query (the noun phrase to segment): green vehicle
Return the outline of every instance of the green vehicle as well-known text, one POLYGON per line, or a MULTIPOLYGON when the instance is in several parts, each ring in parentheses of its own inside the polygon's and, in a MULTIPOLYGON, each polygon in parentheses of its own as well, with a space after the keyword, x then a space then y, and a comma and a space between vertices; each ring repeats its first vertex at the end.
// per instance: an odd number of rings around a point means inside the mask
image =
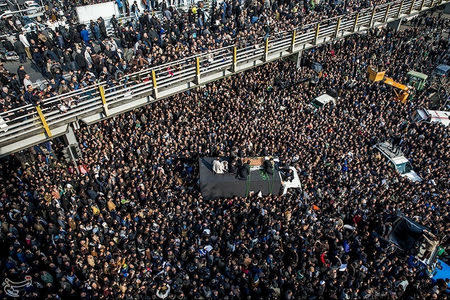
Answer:
POLYGON ((408 85, 413 87, 418 91, 422 90, 424 87, 426 83, 428 76, 428 75, 419 72, 413 71, 409 71, 407 74, 409 81, 408 80, 408 85))

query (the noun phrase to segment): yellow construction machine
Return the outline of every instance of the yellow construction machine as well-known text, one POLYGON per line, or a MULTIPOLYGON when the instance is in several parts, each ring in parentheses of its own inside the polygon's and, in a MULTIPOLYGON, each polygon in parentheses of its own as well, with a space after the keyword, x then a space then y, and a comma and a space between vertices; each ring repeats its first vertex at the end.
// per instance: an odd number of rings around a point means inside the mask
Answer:
POLYGON ((370 66, 368 68, 369 79, 372 83, 373 82, 383 81, 385 84, 401 90, 401 92, 394 91, 396 95, 395 100, 402 102, 402 103, 406 103, 406 101, 409 96, 409 90, 408 86, 404 85, 393 80, 392 78, 385 76, 385 71, 379 71, 375 68, 370 66))

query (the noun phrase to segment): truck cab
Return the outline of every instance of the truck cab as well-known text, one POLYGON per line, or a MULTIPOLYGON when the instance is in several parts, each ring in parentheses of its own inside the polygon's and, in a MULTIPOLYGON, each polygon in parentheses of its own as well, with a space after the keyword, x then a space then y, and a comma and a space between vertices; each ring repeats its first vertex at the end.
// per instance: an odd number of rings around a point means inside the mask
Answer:
POLYGON ((441 64, 436 67, 436 69, 432 72, 439 77, 449 77, 450 73, 450 67, 449 65, 441 64))
POLYGON ((428 75, 415 71, 412 70, 407 73, 407 74, 409 81, 408 80, 408 85, 415 88, 417 91, 421 91, 424 87, 428 78, 428 75))

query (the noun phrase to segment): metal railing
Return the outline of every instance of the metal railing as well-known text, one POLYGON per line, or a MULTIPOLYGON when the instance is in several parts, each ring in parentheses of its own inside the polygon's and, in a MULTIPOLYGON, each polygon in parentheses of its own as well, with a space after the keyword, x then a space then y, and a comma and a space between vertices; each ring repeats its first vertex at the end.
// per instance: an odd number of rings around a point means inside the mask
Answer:
POLYGON ((90 123, 100 120, 207 83, 280 58, 285 57, 330 41, 386 24, 397 19, 407 17, 448 2, 440 0, 402 0, 305 25, 290 32, 280 32, 254 43, 222 48, 150 68, 126 76, 113 86, 108 86, 105 81, 71 92, 46 99, 38 109, 31 104, 0 113, 0 116, 7 122, 7 130, 0 133, 0 156, 40 143, 53 136, 64 133, 64 126, 79 120, 90 123), (65 105, 67 109, 62 109, 61 105, 65 105))

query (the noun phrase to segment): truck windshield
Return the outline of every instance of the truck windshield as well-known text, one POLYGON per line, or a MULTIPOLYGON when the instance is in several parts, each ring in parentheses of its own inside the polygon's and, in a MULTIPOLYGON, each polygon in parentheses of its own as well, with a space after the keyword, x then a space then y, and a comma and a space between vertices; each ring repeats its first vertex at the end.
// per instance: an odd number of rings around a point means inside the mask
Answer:
POLYGON ((424 119, 418 111, 417 111, 415 112, 414 112, 412 116, 412 120, 415 122, 419 122, 424 120, 424 119))
POLYGON ((318 108, 322 107, 323 106, 323 102, 322 104, 321 102, 317 100, 313 100, 311 104, 315 107, 318 108))
POLYGON ((397 164, 396 167, 397 171, 401 174, 405 174, 410 172, 412 169, 411 164, 409 162, 405 162, 407 163, 397 164))

